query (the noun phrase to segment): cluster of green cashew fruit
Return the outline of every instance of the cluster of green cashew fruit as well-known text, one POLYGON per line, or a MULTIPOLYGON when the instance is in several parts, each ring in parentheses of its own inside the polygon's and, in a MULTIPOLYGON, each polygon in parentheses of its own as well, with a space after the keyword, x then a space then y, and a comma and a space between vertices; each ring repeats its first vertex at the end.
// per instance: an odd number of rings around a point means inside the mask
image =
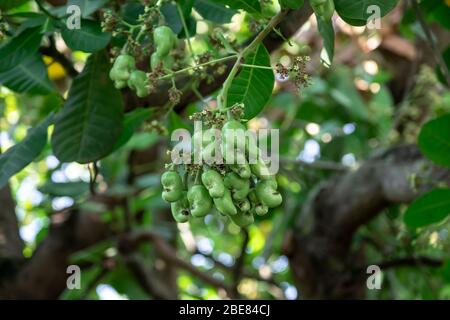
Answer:
MULTIPOLYGON (((180 223, 188 222, 190 217, 201 218, 212 212, 214 207, 222 215, 227 217, 235 224, 241 227, 247 226, 253 223, 255 215, 262 216, 266 215, 270 208, 278 207, 282 202, 282 197, 278 190, 278 185, 274 175, 270 175, 269 167, 259 156, 256 160, 239 164, 201 165, 192 170, 192 176, 196 176, 193 182, 189 184, 189 174, 182 175, 176 170, 177 166, 172 164, 169 170, 162 174, 161 181, 163 189, 162 198, 171 204, 171 209, 174 219, 180 223)), ((235 137, 230 135, 228 129, 247 129, 240 121, 230 120, 225 123, 221 129, 221 151, 224 156, 227 150, 233 149, 237 152, 244 152, 249 158, 249 154, 261 154, 257 146, 243 142, 244 148, 240 149, 239 143, 235 137)), ((208 129, 202 133, 204 137, 209 134, 208 129)), ((193 137, 194 141, 200 135, 196 133, 193 137)))
MULTIPOLYGON (((110 77, 114 82, 116 88, 121 89, 128 87, 134 91, 138 97, 143 98, 150 94, 150 90, 148 84, 148 77, 146 73, 136 68, 136 62, 134 57, 128 54, 120 54, 115 60, 113 66, 110 71, 110 77)), ((169 54, 171 49, 175 47, 177 40, 176 36, 169 27, 161 26, 154 30, 153 35, 154 44, 156 49, 152 55, 150 61, 152 71, 161 66, 165 70, 171 70, 174 62, 173 58, 169 54)))
POLYGON ((332 17, 334 13, 335 9, 334 0, 310 0, 310 4, 317 16, 323 19, 324 20, 330 20, 332 17))

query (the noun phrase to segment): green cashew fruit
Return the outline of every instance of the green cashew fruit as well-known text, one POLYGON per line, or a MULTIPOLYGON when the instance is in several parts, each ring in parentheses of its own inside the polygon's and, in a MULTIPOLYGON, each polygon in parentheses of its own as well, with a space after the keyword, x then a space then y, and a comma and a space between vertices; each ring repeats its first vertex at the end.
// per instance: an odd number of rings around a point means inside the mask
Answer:
POLYGON ((246 198, 244 198, 244 199, 236 201, 235 202, 235 206, 242 212, 246 212, 251 210, 251 206, 250 201, 246 198))
POLYGON ((210 212, 212 208, 213 203, 211 198, 207 190, 204 186, 200 185, 195 185, 190 188, 187 194, 187 197, 190 204, 190 211, 193 216, 198 218, 206 216, 210 212))
POLYGON ((260 216, 263 216, 267 214, 269 210, 269 209, 270 208, 265 205, 261 204, 257 206, 254 209, 254 213, 260 216))
POLYGON ((217 163, 217 161, 223 161, 222 153, 220 149, 221 143, 221 131, 214 127, 203 131, 202 140, 202 159, 208 164, 217 163))
POLYGON ((132 72, 128 81, 128 85, 132 90, 136 91, 136 95, 141 98, 148 96, 150 92, 146 84, 147 80, 147 76, 145 72, 138 70, 136 70, 132 72))
POLYGON ((170 202, 175 202, 181 199, 183 192, 183 184, 182 179, 178 172, 174 171, 166 171, 161 178, 161 183, 163 187, 162 197, 165 201, 170 202))
POLYGON ((233 200, 241 200, 245 199, 250 191, 250 183, 249 179, 243 179, 238 176, 235 172, 231 172, 227 173, 224 179, 224 183, 227 188, 231 190, 233 200))
MULTIPOLYGON (((227 162, 229 164, 240 164, 246 161, 246 152, 249 147, 249 138, 247 135, 247 129, 245 125, 238 121, 234 120, 230 120, 223 125, 222 130, 222 143, 221 145, 223 157, 227 162)), ((253 135, 252 137, 251 137, 253 142, 253 135)))
POLYGON ((177 201, 171 203, 171 211, 174 218, 176 222, 180 223, 184 223, 188 221, 189 219, 190 210, 190 206, 189 202, 187 198, 187 193, 183 190, 181 198, 177 201))
POLYGON ((127 81, 116 80, 115 82, 114 80, 114 85, 116 89, 120 89, 119 90, 124 88, 127 87, 127 81))
POLYGON ((217 171, 213 170, 210 170, 203 172, 201 178, 203 184, 207 189, 209 193, 212 198, 220 198, 224 196, 226 188, 223 182, 222 176, 217 171))
POLYGON ((160 63, 162 63, 162 66, 164 70, 171 70, 175 62, 173 57, 169 55, 165 56, 161 56, 156 52, 154 52, 151 56, 150 64, 153 71, 157 68, 160 63))
POLYGON ((273 178, 271 174, 270 176, 270 172, 269 168, 264 161, 260 158, 258 158, 254 164, 250 164, 250 168, 252 173, 257 177, 260 179, 265 180, 273 178))
POLYGON ((230 216, 230 218, 237 226, 241 227, 245 227, 251 225, 253 222, 254 224, 254 218, 253 214, 249 211, 246 212, 238 211, 236 215, 230 216))
POLYGON ((266 205, 262 204, 256 193, 254 189, 252 190, 251 190, 248 196, 249 200, 253 207, 251 210, 254 213, 260 216, 263 216, 267 214, 269 209, 266 205))
POLYGON ((245 130, 246 132, 246 126, 240 122, 235 120, 230 120, 223 125, 222 130, 222 146, 224 155, 226 150, 239 150, 243 153, 245 153, 246 141, 245 130))
POLYGON ((236 215, 237 214, 237 210, 234 204, 231 196, 231 192, 227 189, 226 188, 223 197, 219 198, 213 198, 213 200, 217 210, 223 214, 230 216, 236 215))
POLYGON ((273 179, 258 182, 255 188, 255 192, 258 198, 261 202, 263 204, 270 208, 278 207, 282 202, 282 198, 281 194, 277 191, 277 182, 273 179))
POLYGON ((124 55, 119 55, 116 59, 111 70, 110 71, 110 78, 114 81, 127 81, 129 78, 132 71, 136 69, 135 63, 135 59, 134 57, 129 55, 123 54, 124 55))
POLYGON ((243 179, 249 179, 251 176, 251 171, 250 167, 248 163, 243 163, 245 164, 233 164, 229 165, 230 169, 235 173, 241 177, 243 179))
POLYGON ((160 26, 155 29, 153 33, 153 39, 156 46, 156 51, 160 57, 163 57, 168 55, 171 49, 175 46, 176 42, 176 36, 173 32, 171 28, 166 26, 160 26))
POLYGON ((330 20, 332 17, 334 13, 335 9, 334 1, 332 0, 310 0, 310 4, 317 16, 318 16, 324 20, 330 20))

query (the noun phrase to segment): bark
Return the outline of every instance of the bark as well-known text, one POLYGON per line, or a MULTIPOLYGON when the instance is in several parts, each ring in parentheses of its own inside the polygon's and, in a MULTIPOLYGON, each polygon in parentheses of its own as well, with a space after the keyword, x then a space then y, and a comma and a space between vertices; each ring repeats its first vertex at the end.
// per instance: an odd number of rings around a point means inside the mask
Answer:
POLYGON ((450 171, 435 167, 422 157, 416 146, 398 146, 370 159, 356 171, 337 176, 319 187, 299 216, 297 229, 286 238, 285 250, 290 259, 290 263, 301 297, 313 299, 331 298, 336 299, 364 298, 367 274, 364 268, 355 273, 355 267, 367 264, 361 248, 350 248, 353 236, 360 226, 364 225, 376 216, 385 208, 396 203, 408 203, 440 181, 450 181, 450 171), (410 178, 412 174, 427 177, 430 183, 419 186, 416 192, 411 185, 410 178))
POLYGON ((66 287, 66 282, 68 275, 66 272, 69 261, 69 257, 72 253, 92 245, 106 238, 108 234, 108 230, 98 214, 83 212, 74 209, 54 214, 48 236, 43 241, 33 255, 32 258, 25 261, 21 267, 16 269, 14 274, 10 274, 5 280, 5 274, 2 274, 3 282, 0 288, 0 299, 56 299, 66 287))
POLYGON ((9 259, 19 260, 23 258, 22 252, 23 246, 23 242, 19 235, 18 223, 15 212, 15 202, 12 196, 9 185, 8 184, 1 188, 0 189, 0 268, 1 266, 1 261, 9 259))

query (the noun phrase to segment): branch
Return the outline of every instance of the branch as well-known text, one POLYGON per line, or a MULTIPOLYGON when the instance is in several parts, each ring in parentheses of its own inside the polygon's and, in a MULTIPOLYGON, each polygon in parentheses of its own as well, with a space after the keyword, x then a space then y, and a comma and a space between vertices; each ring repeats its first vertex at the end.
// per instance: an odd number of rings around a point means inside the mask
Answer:
MULTIPOLYGON (((436 167, 423 157, 417 147, 412 145, 394 147, 367 160, 358 170, 338 175, 321 185, 311 194, 298 219, 297 230, 285 239, 284 251, 289 256, 293 274, 304 296, 308 298, 363 298, 365 280, 351 274, 354 265, 364 265, 363 249, 351 248, 352 238, 358 228, 368 222, 390 205, 400 203, 409 203, 441 182, 450 182, 450 170, 436 167), (413 174, 421 178, 417 181, 428 181, 416 187, 412 186, 410 179, 413 174)), ((400 263, 410 262, 406 260, 400 263)))
POLYGON ((424 256, 420 256, 416 257, 405 257, 373 264, 380 267, 381 270, 386 269, 400 267, 417 266, 440 267, 444 264, 444 260, 424 256))
POLYGON ((240 254, 239 255, 236 260, 236 262, 232 270, 233 280, 232 290, 234 291, 235 296, 239 296, 238 290, 238 286, 242 277, 243 273, 243 269, 245 260, 246 252, 249 240, 249 235, 248 231, 245 227, 243 230, 243 237, 240 254))
POLYGON ((22 267, 18 269, 14 275, 4 280, 0 289, 0 298, 5 299, 57 299, 66 286, 67 275, 66 272, 70 255, 76 252, 107 238, 109 233, 99 214, 79 211, 75 209, 69 209, 65 211, 56 213, 51 216, 51 225, 47 236, 41 243, 32 257, 26 261, 22 267))
POLYGON ((229 296, 233 296, 233 292, 224 282, 213 277, 197 268, 189 262, 178 257, 174 248, 163 239, 161 235, 151 231, 140 231, 127 236, 126 242, 127 242, 126 246, 130 246, 135 248, 143 241, 151 241, 155 249, 159 254, 160 257, 168 263, 173 264, 182 269, 188 272, 211 286, 225 290, 229 296))
POLYGON ((169 288, 165 286, 163 282, 159 280, 161 279, 153 272, 153 270, 147 267, 142 257, 138 254, 132 253, 133 254, 124 255, 125 262, 135 277, 138 282, 147 293, 152 297, 159 300, 176 299, 176 293, 171 292, 169 288))
MULTIPOLYGON (((271 278, 264 278, 259 275, 256 273, 252 272, 246 268, 242 268, 242 277, 252 279, 260 282, 264 282, 275 286, 279 288, 281 288, 281 286, 275 279, 271 278)), ((226 265, 219 261, 210 254, 206 254, 201 252, 197 249, 194 254, 199 254, 211 260, 215 266, 219 267, 223 270, 228 272, 233 270, 233 266, 230 266, 226 265)))
POLYGON ((313 162, 307 162, 300 159, 296 159, 284 157, 280 157, 280 163, 283 164, 294 164, 299 166, 302 167, 321 170, 337 171, 341 171, 343 172, 347 171, 351 168, 350 167, 337 162, 317 160, 313 162))
POLYGON ((22 252, 23 246, 23 242, 19 234, 18 222, 15 211, 15 203, 12 196, 9 184, 7 184, 0 189, 0 270, 3 262, 11 262, 14 260, 22 260, 23 258, 22 252))

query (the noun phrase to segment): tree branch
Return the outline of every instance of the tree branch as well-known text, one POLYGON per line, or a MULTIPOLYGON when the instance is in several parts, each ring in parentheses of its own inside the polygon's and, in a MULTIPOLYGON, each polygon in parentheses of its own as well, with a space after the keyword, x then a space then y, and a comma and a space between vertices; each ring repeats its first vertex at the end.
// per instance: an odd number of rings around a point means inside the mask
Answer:
POLYGON ((106 239, 109 233, 99 214, 79 211, 75 209, 72 209, 53 214, 51 218, 51 224, 48 236, 42 242, 31 258, 26 261, 22 267, 18 269, 14 275, 4 280, 0 289, 0 298, 5 299, 57 299, 66 286, 67 275, 66 272, 70 255, 75 252, 92 245, 102 240, 106 239))
POLYGON ((23 256, 22 252, 23 248, 23 242, 20 237, 18 223, 15 211, 15 203, 12 196, 9 184, 7 184, 0 189, 0 260, 0 270, 3 263, 7 261, 18 260, 22 260, 23 256))
POLYGON ((387 261, 383 261, 378 263, 373 264, 378 266, 383 270, 391 268, 403 267, 414 266, 423 266, 436 267, 440 267, 444 264, 444 260, 423 256, 416 256, 418 257, 411 256, 413 257, 405 257, 391 260, 387 261))
POLYGON ((450 182, 450 170, 436 167, 423 157, 415 145, 394 147, 369 159, 356 171, 338 175, 320 186, 309 198, 299 217, 296 231, 286 238, 284 249, 289 258, 294 276, 305 297, 312 298, 355 298, 364 296, 364 272, 358 278, 349 272, 356 265, 364 265, 363 250, 350 249, 351 240, 356 230, 376 216, 385 208, 396 203, 408 203, 443 181, 450 182), (409 178, 413 175, 423 178, 418 180, 429 181, 418 186, 416 191, 409 178))
POLYGON ((223 289, 231 296, 233 296, 233 292, 224 282, 213 277, 197 268, 189 262, 182 259, 177 256, 176 251, 161 235, 151 231, 140 231, 128 235, 125 241, 127 242, 126 247, 137 247, 140 242, 145 241, 150 241, 161 258, 168 263, 173 264, 186 271, 206 283, 217 288, 223 289))

